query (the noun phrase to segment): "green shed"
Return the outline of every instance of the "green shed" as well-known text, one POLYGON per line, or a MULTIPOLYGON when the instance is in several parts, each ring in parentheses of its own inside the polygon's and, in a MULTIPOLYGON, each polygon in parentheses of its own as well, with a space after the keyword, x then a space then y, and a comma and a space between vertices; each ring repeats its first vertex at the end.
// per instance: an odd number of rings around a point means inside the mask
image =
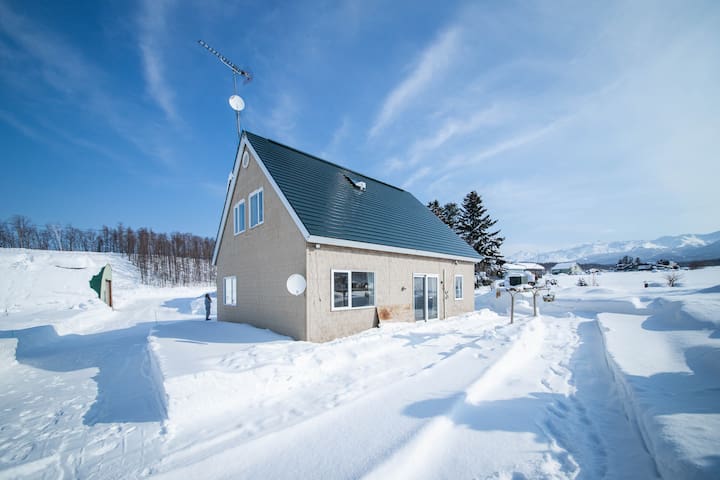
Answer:
POLYGON ((110 264, 106 264, 97 275, 93 276, 90 281, 90 286, 98 295, 100 299, 111 307, 113 306, 112 297, 112 269, 110 264))

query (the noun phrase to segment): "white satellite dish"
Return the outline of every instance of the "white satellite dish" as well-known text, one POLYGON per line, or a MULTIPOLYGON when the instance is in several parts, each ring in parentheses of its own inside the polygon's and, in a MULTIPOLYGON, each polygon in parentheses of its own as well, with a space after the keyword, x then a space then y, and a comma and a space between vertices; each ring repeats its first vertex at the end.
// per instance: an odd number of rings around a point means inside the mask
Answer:
POLYGON ((232 95, 228 100, 230 105, 232 109, 238 112, 242 111, 245 107, 245 103, 243 99, 238 95, 232 95))
POLYGON ((305 291, 306 287, 306 280, 302 275, 298 274, 291 274, 288 279, 286 286, 289 293, 296 296, 301 295, 305 291))

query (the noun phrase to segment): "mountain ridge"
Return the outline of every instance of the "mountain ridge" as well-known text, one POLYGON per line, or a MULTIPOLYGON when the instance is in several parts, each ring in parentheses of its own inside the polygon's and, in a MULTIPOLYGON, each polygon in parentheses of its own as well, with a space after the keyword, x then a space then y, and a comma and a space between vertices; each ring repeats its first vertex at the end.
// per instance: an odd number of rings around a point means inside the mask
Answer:
POLYGON ((615 264, 618 259, 626 255, 634 258, 639 257, 641 261, 654 261, 665 259, 680 262, 706 260, 720 258, 720 231, 704 234, 684 234, 672 236, 663 236, 653 240, 635 240, 587 243, 573 247, 546 252, 534 252, 520 251, 511 256, 514 261, 530 261, 542 263, 574 261, 582 263, 615 264))

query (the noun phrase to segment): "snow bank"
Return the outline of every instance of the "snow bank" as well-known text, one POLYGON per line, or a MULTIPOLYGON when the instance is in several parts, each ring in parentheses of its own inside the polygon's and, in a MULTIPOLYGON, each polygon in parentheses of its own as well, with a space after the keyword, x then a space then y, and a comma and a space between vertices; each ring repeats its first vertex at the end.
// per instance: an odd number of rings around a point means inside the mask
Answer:
POLYGON ((706 283, 718 280, 707 278, 708 273, 719 274, 718 268, 699 272, 687 272, 684 290, 660 289, 658 296, 651 297, 653 292, 645 293, 646 306, 625 314, 600 312, 598 316, 606 345, 608 361, 624 396, 628 412, 635 420, 663 478, 703 479, 718 478, 720 474, 720 456, 717 451, 720 440, 720 338, 718 327, 720 293, 706 283))
POLYGON ((0 277, 0 309, 9 313, 49 307, 60 309, 81 309, 94 304, 101 303, 89 284, 91 277, 95 275, 109 262, 113 268, 113 288, 121 295, 123 290, 130 288, 134 289, 139 282, 139 277, 136 270, 128 260, 120 254, 106 253, 49 251, 21 249, 0 249, 0 271, 4 273, 0 277))

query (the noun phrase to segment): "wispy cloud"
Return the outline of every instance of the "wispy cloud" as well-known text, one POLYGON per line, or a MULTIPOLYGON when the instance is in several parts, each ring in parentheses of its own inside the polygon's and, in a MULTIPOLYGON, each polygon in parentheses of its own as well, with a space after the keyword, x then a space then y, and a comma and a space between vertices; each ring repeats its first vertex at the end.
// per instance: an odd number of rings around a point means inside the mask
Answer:
POLYGON ((417 139, 408 149, 407 160, 401 162, 396 159, 388 163, 388 168, 392 171, 414 167, 430 155, 437 152, 454 139, 466 136, 473 133, 486 126, 496 124, 509 115, 496 106, 486 109, 470 115, 455 114, 444 119, 441 125, 428 136, 417 139))
POLYGON ((299 108, 296 98, 287 92, 283 92, 277 98, 275 104, 269 113, 268 117, 264 120, 264 124, 276 139, 285 143, 292 143, 294 140, 294 132, 296 125, 296 121, 299 108))
POLYGON ((377 135, 402 111, 407 108, 408 104, 417 98, 430 83, 437 74, 447 69, 455 60, 460 43, 461 32, 459 28, 450 28, 439 35, 431 45, 421 54, 418 62, 409 75, 402 80, 387 96, 369 132, 371 138, 377 135))
POLYGON ((450 172, 455 172, 462 175, 463 169, 479 164, 505 152, 525 146, 537 140, 554 131, 561 125, 568 120, 569 117, 556 120, 531 130, 518 134, 485 147, 476 153, 467 153, 457 154, 452 157, 433 170, 423 168, 414 174, 403 184, 403 188, 408 188, 420 180, 432 174, 448 180, 450 172))
POLYGON ((139 46, 148 93, 155 102, 161 108, 168 120, 176 123, 180 120, 174 103, 175 95, 166 78, 164 59, 162 55, 163 47, 162 42, 163 37, 166 33, 166 17, 173 3, 171 0, 142 0, 141 5, 141 11, 138 19, 139 33, 139 46))
POLYGON ((34 128, 25 123, 9 112, 0 109, 0 121, 1 121, 9 125, 30 139, 37 141, 44 141, 46 137, 42 135, 34 128))
POLYGON ((321 156, 327 158, 333 155, 333 154, 338 148, 348 137, 350 133, 350 119, 345 115, 341 120, 340 125, 335 130, 330 141, 321 153, 321 156))
MULTIPOLYGON (((40 66, 39 73, 46 82, 62 93, 76 93, 87 88, 93 89, 93 84, 104 77, 101 70, 92 65, 77 51, 61 39, 49 32, 40 29, 24 16, 18 14, 4 4, 0 2, 0 30, 12 38, 18 47, 20 52, 29 56, 40 66)), ((15 52, 11 56, 18 57, 19 53, 15 52)))
MULTIPOLYGON (((91 113, 93 120, 100 121, 150 159, 161 162, 164 166, 171 166, 175 161, 175 156, 159 150, 156 146, 168 143, 158 139, 157 128, 149 121, 143 106, 121 100, 108 92, 113 92, 111 75, 81 52, 81 50, 51 30, 16 12, 3 3, 0 3, 0 32, 11 38, 15 47, 7 61, 17 64, 22 76, 18 73, 7 76, 9 82, 28 99, 33 108, 37 108, 35 96, 38 86, 50 89, 53 103, 76 112, 91 113), (22 78, 25 82, 19 82, 17 78, 22 78)), ((82 141, 77 134, 69 133, 57 126, 55 138, 61 138, 84 148, 89 148, 117 161, 119 157, 95 142, 82 141)), ((43 119, 37 115, 29 121, 21 122, 16 115, 14 120, 6 116, 4 122, 10 124, 27 135, 32 135, 30 129, 39 130, 37 124, 43 125, 43 119)), ((46 125, 41 130, 52 127, 46 125)))
POLYGON ((541 138, 554 131, 561 125, 568 120, 569 116, 553 121, 537 128, 524 132, 512 137, 498 142, 468 157, 458 157, 452 161, 448 162, 446 168, 457 168, 477 164, 503 153, 526 145, 541 138))

